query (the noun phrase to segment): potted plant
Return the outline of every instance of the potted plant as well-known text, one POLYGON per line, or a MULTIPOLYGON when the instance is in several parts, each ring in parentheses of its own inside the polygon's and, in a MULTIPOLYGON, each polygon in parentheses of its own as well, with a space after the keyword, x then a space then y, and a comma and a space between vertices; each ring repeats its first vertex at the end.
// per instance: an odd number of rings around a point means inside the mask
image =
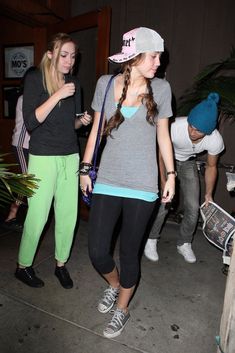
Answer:
POLYGON ((34 193, 34 191, 37 187, 37 183, 38 179, 36 179, 34 175, 28 174, 20 174, 14 173, 9 171, 9 167, 13 164, 5 164, 3 158, 5 154, 0 154, 0 206, 3 206, 14 201, 17 201, 19 197, 31 197, 34 193))
POLYGON ((177 112, 177 116, 187 116, 190 110, 197 104, 202 100, 206 98, 210 92, 217 92, 220 96, 220 103, 219 107, 220 115, 220 122, 228 118, 234 120, 235 118, 235 48, 232 48, 231 51, 230 56, 226 59, 220 62, 214 63, 207 66, 195 77, 193 84, 190 88, 186 90, 184 94, 179 98, 177 112))

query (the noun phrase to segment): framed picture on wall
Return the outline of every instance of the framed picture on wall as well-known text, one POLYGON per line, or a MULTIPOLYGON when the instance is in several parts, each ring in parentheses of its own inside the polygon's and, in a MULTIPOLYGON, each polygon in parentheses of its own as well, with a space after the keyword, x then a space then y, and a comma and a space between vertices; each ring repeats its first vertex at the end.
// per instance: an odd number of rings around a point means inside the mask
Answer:
POLYGON ((3 86, 3 118, 10 119, 15 119, 16 111, 16 107, 18 98, 20 95, 20 88, 21 87, 12 85, 10 86, 3 86))
POLYGON ((4 46, 4 78, 7 79, 15 79, 22 78, 28 68, 34 65, 34 47, 31 43, 26 45, 8 46, 4 46))

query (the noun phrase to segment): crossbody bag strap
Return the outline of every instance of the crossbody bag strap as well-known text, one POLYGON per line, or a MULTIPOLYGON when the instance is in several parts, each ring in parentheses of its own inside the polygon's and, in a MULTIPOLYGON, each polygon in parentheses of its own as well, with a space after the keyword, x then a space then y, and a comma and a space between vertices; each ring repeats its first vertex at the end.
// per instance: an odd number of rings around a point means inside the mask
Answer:
POLYGON ((99 123, 96 140, 94 152, 93 157, 93 165, 92 169, 95 170, 96 168, 97 159, 99 146, 100 144, 100 140, 101 132, 104 116, 105 101, 106 101, 107 94, 111 85, 112 81, 115 76, 114 74, 109 80, 109 81, 106 88, 103 102, 101 110, 99 123))

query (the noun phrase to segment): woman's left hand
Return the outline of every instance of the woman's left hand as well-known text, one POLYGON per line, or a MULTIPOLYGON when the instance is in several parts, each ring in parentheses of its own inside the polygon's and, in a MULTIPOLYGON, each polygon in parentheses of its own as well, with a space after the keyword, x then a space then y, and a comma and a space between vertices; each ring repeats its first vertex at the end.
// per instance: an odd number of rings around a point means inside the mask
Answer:
POLYGON ((170 175, 166 181, 162 196, 162 198, 161 202, 164 203, 172 202, 173 198, 175 194, 175 176, 172 175, 171 177, 170 175))

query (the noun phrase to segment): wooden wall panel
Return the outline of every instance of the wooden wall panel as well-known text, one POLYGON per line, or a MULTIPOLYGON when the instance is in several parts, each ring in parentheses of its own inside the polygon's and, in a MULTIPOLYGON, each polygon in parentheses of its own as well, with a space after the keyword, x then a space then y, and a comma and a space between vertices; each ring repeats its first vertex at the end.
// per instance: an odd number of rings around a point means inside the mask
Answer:
MULTIPOLYGON (((155 29, 161 34, 164 39, 166 48, 169 52, 169 64, 166 72, 166 76, 171 85, 173 93, 177 100, 181 95, 192 83, 194 78, 199 72, 203 68, 207 65, 225 59, 229 54, 232 43, 235 47, 235 23, 234 19, 235 7, 235 2, 232 0, 225 0, 222 2, 219 0, 170 0, 166 1, 156 0, 149 0, 145 2, 141 0, 110 0, 105 2, 105 4, 111 6, 112 10, 111 35, 110 46, 110 54, 120 51, 122 40, 122 34, 130 29, 140 26, 146 26, 155 29)), ((216 201, 230 213, 234 209, 234 197, 226 191, 226 182, 225 169, 220 169, 218 184, 215 197, 216 201)), ((104 0, 99 0, 81 1, 71 0, 71 9, 73 16, 89 11, 97 7, 104 6, 104 0)), ((234 133, 234 128, 224 131, 225 144, 229 146, 221 160, 225 163, 235 164, 234 155, 235 146, 234 133)), ((117 66, 114 64, 109 64, 109 69, 111 73, 117 66)), ((83 51, 89 50, 83 45, 83 51)))
MULTIPOLYGON (((166 48, 168 49, 170 62, 167 68, 167 78, 171 85, 174 94, 177 99, 192 82, 194 77, 205 65, 222 60, 228 56, 232 45, 235 45, 235 23, 234 19, 235 5, 234 0, 213 0, 200 0, 196 1, 188 0, 169 0, 164 2, 159 0, 149 0, 144 3, 140 0, 79 0, 70 0, 71 17, 89 12, 106 5, 111 6, 112 10, 110 53, 114 53, 120 50, 122 41, 122 34, 129 29, 140 26, 146 26, 156 30, 164 37, 166 48)), ((46 44, 46 34, 44 28, 33 30, 29 27, 8 19, 1 17, 0 45, 18 43, 27 43, 35 41, 35 63, 38 64, 46 44), (14 29, 9 32, 9 28, 14 29)), ((216 200, 230 212, 233 200, 225 190, 225 172, 221 170, 221 176, 218 185, 216 196, 216 200)), ((235 163, 233 153, 235 146, 235 140, 231 136, 234 130, 227 129, 224 134, 228 147, 222 161, 231 164, 235 163)), ((1 100, 0 109, 0 141, 8 143, 9 137, 1 131, 6 130, 2 124, 9 126, 12 122, 2 122, 2 90, 0 96, 1 100)), ((66 1, 58 2, 54 0, 45 0, 41 5, 56 9, 58 15, 66 1)), ((89 52, 90 43, 82 39, 82 52, 89 52)), ((0 55, 0 84, 4 84, 2 68, 2 55, 0 55)), ((117 66, 109 63, 109 72, 113 71, 117 66)), ((89 87, 89 101, 93 93, 89 87)))
POLYGON ((232 18, 235 12, 235 2, 232 0, 226 0, 222 2, 218 0, 217 1, 207 0, 206 4, 204 20, 204 30, 202 39, 201 56, 200 69, 209 63, 222 60, 227 57, 229 53, 232 46, 235 46, 235 22, 232 18))
POLYGON ((167 43, 169 42, 170 63, 167 72, 167 77, 171 84, 173 91, 177 99, 179 97, 186 87, 190 86, 192 82, 192 78, 198 73, 200 60, 201 46, 201 40, 203 32, 203 22, 204 0, 199 0, 193 3, 186 0, 181 0, 174 9, 171 27, 171 31, 167 43), (182 6, 183 11, 180 11, 180 6, 182 6))
MULTIPOLYGON (((33 28, 4 17, 0 17, 1 24, 0 39, 1 52, 0 59, 0 123, 0 150, 6 152, 11 152, 11 143, 12 131, 14 127, 14 119, 3 119, 3 102, 2 85, 17 85, 20 83, 20 79, 16 80, 4 79, 3 70, 3 49, 4 45, 11 45, 29 43, 34 43, 35 55, 35 65, 38 65, 41 59, 42 54, 45 50, 46 38, 46 30, 43 28, 33 28)), ((11 162, 13 157, 10 156, 6 159, 11 162)))
POLYGON ((47 0, 46 2, 49 9, 53 11, 54 15, 55 13, 57 17, 58 15, 58 19, 60 18, 65 19, 70 17, 70 8, 71 4, 69 3, 72 1, 68 0, 59 0, 61 1, 55 0, 47 0))
MULTIPOLYGON (((232 0, 225 0, 222 2, 219 0, 200 0, 196 1, 190 0, 170 0, 166 1, 154 0, 148 0, 144 4, 142 0, 108 0, 105 4, 111 6, 112 10, 111 39, 110 48, 110 52, 113 53, 120 49, 122 34, 129 29, 140 26, 146 26, 155 29, 163 36, 165 43, 170 55, 170 64, 167 71, 167 76, 171 84, 174 93, 177 99, 191 83, 196 74, 206 65, 216 61, 222 60, 228 56, 232 44, 235 45, 235 23, 234 19, 235 7, 235 2, 232 0)), ((73 16, 90 11, 97 7, 103 6, 105 1, 99 0, 81 1, 71 0, 71 12, 73 16)), ((112 71, 113 67, 111 64, 110 68, 112 71)))

